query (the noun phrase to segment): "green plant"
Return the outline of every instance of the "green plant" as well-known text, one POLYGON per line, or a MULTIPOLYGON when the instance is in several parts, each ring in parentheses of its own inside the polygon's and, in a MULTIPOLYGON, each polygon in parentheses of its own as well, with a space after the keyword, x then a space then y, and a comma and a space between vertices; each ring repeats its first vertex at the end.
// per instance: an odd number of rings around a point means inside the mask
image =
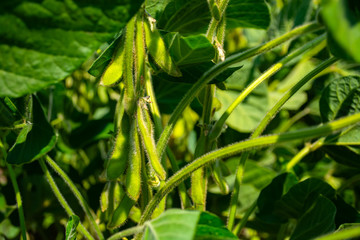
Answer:
POLYGON ((0 238, 44 239, 56 235, 57 239, 119 239, 132 236, 136 239, 342 239, 359 237, 359 211, 360 79, 359 71, 360 47, 360 5, 355 1, 345 0, 307 1, 221 0, 114 1, 110 3, 96 2, 47 0, 0 2, 0 158, 0 238), (9 176, 12 187, 6 182, 9 176))

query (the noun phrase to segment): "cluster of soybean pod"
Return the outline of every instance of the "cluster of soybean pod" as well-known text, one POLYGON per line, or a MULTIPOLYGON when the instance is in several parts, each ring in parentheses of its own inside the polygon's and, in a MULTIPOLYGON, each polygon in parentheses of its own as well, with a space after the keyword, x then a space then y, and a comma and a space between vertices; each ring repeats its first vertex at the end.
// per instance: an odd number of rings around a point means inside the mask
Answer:
MULTIPOLYGON (((148 53, 152 56, 158 66, 173 76, 181 76, 179 71, 168 54, 160 34, 154 26, 152 18, 146 14, 143 8, 128 22, 122 35, 112 60, 105 70, 101 78, 101 84, 106 86, 118 84, 122 80, 120 84, 121 92, 117 106, 115 120, 117 131, 113 149, 106 165, 106 176, 108 180, 100 199, 102 212, 107 212, 109 221, 108 228, 118 227, 125 223, 130 211, 138 200, 140 208, 144 208, 152 196, 152 187, 160 187, 160 181, 166 180, 166 173, 156 150, 153 121, 150 115, 148 105, 152 100, 146 94, 146 82, 151 80, 150 67, 148 61, 148 53), (118 183, 119 178, 123 184, 118 183), (144 161, 147 156, 148 162, 144 161)), ((164 207, 165 199, 160 206, 164 207)))
MULTIPOLYGON (((100 84, 106 86, 119 85, 121 90, 115 116, 116 136, 109 159, 106 164, 106 177, 108 181, 100 198, 102 214, 108 221, 108 228, 115 228, 124 224, 129 215, 138 222, 143 211, 153 196, 153 190, 162 186, 166 177, 166 171, 163 166, 163 158, 157 149, 155 138, 161 133, 162 127, 156 100, 151 98, 153 94, 151 75, 152 68, 149 62, 149 54, 158 67, 171 76, 180 77, 181 73, 170 56, 163 40, 155 25, 155 21, 142 7, 134 17, 130 20, 121 34, 111 61, 106 68, 101 77, 100 84), (156 127, 154 132, 153 119, 156 127), (148 107, 152 108, 151 114, 148 107)), ((217 47, 217 54, 213 62, 223 60, 224 54, 222 47, 224 41, 225 25, 225 17, 220 17, 224 11, 228 2, 224 0, 220 9, 216 1, 210 1, 212 17, 206 37, 217 47)), ((211 113, 204 117, 202 132, 195 153, 195 158, 217 147, 216 143, 207 138, 206 127, 210 120, 212 111, 212 96, 214 92, 214 86, 210 85, 204 91, 206 99, 203 103, 204 111, 211 113)), ((193 207, 204 211, 205 205, 207 179, 205 170, 201 168, 193 173, 191 178, 192 182, 191 192, 193 207)), ((215 181, 224 192, 228 194, 228 187, 223 180, 218 168, 210 168, 215 181)), ((180 189, 181 205, 186 208, 191 207, 190 201, 187 195, 185 186, 181 184, 180 189)), ((165 208, 165 198, 163 198, 153 213, 152 217, 158 216, 165 208)), ((178 170, 177 166, 172 163, 172 167, 174 171, 178 170)))

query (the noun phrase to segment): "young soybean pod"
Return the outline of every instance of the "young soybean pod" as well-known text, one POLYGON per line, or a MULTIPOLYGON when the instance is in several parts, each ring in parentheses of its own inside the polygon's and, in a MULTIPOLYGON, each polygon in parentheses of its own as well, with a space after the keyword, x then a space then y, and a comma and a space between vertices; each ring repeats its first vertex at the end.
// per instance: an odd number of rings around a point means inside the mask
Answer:
POLYGON ((146 52, 145 45, 145 41, 144 20, 144 16, 143 11, 140 10, 137 15, 136 22, 136 34, 135 39, 136 37, 135 46, 135 50, 134 54, 135 58, 135 89, 137 96, 143 96, 144 86, 144 80, 143 82, 145 71, 146 52))
POLYGON ((118 130, 113 149, 112 153, 108 161, 106 168, 106 176, 108 180, 114 180, 122 175, 127 167, 129 151, 128 152, 129 146, 129 141, 130 127, 129 118, 126 113, 122 115, 121 126, 118 130))
POLYGON ((167 73, 172 76, 179 77, 181 76, 181 73, 173 61, 167 49, 166 48, 164 41, 161 36, 159 31, 156 28, 152 29, 150 25, 148 17, 144 19, 144 25, 143 23, 145 34, 146 42, 146 46, 149 53, 151 55, 158 66, 167 73))
POLYGON ((135 201, 128 197, 127 194, 123 194, 123 196, 120 202, 120 203, 113 213, 111 217, 111 219, 108 223, 107 228, 109 229, 113 229, 122 226, 126 221, 128 217, 130 211, 133 206, 134 206, 135 202, 135 201))
POLYGON ((165 180, 166 176, 166 172, 161 164, 161 162, 156 150, 156 147, 154 137, 151 120, 149 116, 148 117, 144 116, 150 114, 146 111, 148 111, 145 100, 143 99, 139 99, 138 103, 137 112, 137 119, 139 131, 144 146, 151 165, 155 173, 159 178, 161 180, 165 180), (148 125, 150 124, 150 130, 148 126, 148 125))
POLYGON ((111 86, 117 84, 121 79, 123 74, 124 68, 124 46, 122 41, 120 41, 116 50, 115 51, 111 61, 106 68, 101 77, 100 81, 100 85, 109 86, 111 86))
POLYGON ((140 195, 141 189, 141 169, 142 161, 141 150, 141 146, 139 137, 137 129, 137 121, 133 121, 131 125, 130 136, 130 144, 129 164, 126 175, 126 182, 125 184, 126 188, 126 192, 127 194, 132 200, 137 201, 140 195))

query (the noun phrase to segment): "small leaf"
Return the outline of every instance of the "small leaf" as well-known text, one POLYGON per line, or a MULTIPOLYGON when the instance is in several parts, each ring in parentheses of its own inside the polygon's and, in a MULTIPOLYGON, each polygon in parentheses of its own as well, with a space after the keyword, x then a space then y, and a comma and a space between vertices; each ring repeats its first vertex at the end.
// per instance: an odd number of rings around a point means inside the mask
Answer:
POLYGON ((182 36, 178 33, 169 33, 164 36, 164 40, 168 46, 169 52, 173 58, 173 59, 177 66, 188 65, 197 63, 208 62, 214 58, 215 54, 215 50, 213 46, 210 42, 204 35, 200 35, 182 36))
POLYGON ((344 77, 331 81, 329 85, 324 89, 320 99, 320 109, 321 115, 323 122, 331 121, 337 118, 360 112, 360 77, 356 76, 351 76, 347 77, 344 77))
POLYGON ((77 235, 76 229, 80 221, 79 217, 75 215, 71 215, 69 219, 66 228, 66 234, 65 239, 68 240, 76 240, 76 233, 77 235))
POLYGON ((295 229, 290 239, 291 240, 299 240, 312 239, 316 237, 334 230, 335 228, 335 222, 336 208, 334 204, 330 200, 323 196, 319 196, 311 208, 305 212, 303 216, 299 220, 295 229))
POLYGON ((56 136, 52 127, 48 122, 38 99, 34 95, 33 100, 33 105, 31 126, 27 125, 21 132, 17 139, 16 143, 11 149, 7 157, 7 162, 11 164, 21 164, 30 162, 39 158, 43 156, 53 148, 56 142, 56 136))

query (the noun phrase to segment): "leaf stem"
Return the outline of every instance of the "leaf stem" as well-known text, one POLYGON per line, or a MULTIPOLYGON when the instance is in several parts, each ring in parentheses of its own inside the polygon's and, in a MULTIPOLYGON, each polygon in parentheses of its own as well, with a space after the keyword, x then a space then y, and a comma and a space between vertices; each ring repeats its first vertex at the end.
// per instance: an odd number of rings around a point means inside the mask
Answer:
POLYGON ((198 158, 183 168, 167 180, 164 185, 154 196, 147 206, 138 224, 142 225, 145 221, 149 219, 152 213, 162 198, 183 181, 193 172, 211 162, 217 158, 222 158, 232 156, 246 150, 266 146, 272 144, 286 142, 294 140, 314 138, 327 135, 343 128, 359 122, 360 120, 360 113, 355 114, 320 126, 305 128, 301 130, 291 132, 260 137, 232 144, 220 149, 213 151, 198 158))
POLYGON ((86 215, 94 229, 100 240, 104 240, 104 237, 98 225, 95 221, 94 216, 89 207, 86 201, 79 191, 75 185, 64 171, 57 165, 53 159, 52 159, 47 155, 45 158, 47 163, 51 166, 58 175, 64 180, 78 200, 86 215))
POLYGON ((324 34, 309 42, 290 54, 285 57, 271 67, 260 76, 247 87, 241 93, 222 115, 218 121, 217 121, 212 129, 209 137, 213 140, 219 137, 227 119, 240 103, 261 83, 268 79, 276 73, 287 63, 300 55, 306 51, 313 48, 315 46, 321 44, 325 40, 326 34, 324 34))
MULTIPOLYGON (((289 98, 293 96, 298 90, 319 73, 338 60, 335 58, 330 58, 319 65, 291 88, 281 98, 266 115, 262 120, 249 139, 253 139, 259 136, 263 131, 271 120, 285 103, 287 102, 289 98)), ((230 204, 228 221, 227 223, 228 229, 232 229, 234 224, 237 205, 241 185, 244 173, 245 165, 247 159, 249 155, 249 151, 242 154, 242 155, 238 164, 238 168, 236 172, 236 176, 234 185, 234 189, 232 193, 230 204)))
POLYGON ((142 226, 137 226, 126 229, 120 232, 116 233, 108 238, 106 239, 109 240, 118 240, 123 239, 127 236, 128 236, 140 233, 144 230, 145 226, 146 225, 140 225, 142 226))
POLYGON ((217 64, 204 73, 200 78, 191 88, 185 95, 174 110, 157 143, 157 150, 160 157, 161 157, 166 147, 168 141, 176 122, 179 118, 184 110, 192 101, 203 88, 207 84, 226 69, 235 63, 240 62, 246 59, 262 53, 271 49, 272 49, 290 39, 303 34, 317 30, 321 29, 321 25, 317 23, 313 22, 299 27, 298 27, 287 33, 277 38, 259 46, 248 50, 243 52, 237 53, 229 57, 224 61, 217 64))
MULTIPOLYGON (((62 195, 58 187, 50 173, 43 159, 39 159, 39 162, 42 169, 49 184, 60 204, 65 210, 69 217, 75 214, 65 199, 62 195)), ((78 230, 80 231, 83 236, 90 240, 95 240, 95 238, 90 235, 90 234, 82 224, 80 223, 78 226, 78 230)))
POLYGON ((14 189, 15 195, 18 211, 20 225, 21 231, 22 239, 25 240, 27 239, 26 234, 26 227, 24 213, 22 201, 21 197, 21 193, 20 193, 16 178, 16 175, 13 168, 12 169, 12 165, 8 164, 5 159, 7 158, 7 154, 4 146, 1 140, 0 141, 0 148, 2 152, 4 159, 5 164, 8 169, 11 181, 14 189))

